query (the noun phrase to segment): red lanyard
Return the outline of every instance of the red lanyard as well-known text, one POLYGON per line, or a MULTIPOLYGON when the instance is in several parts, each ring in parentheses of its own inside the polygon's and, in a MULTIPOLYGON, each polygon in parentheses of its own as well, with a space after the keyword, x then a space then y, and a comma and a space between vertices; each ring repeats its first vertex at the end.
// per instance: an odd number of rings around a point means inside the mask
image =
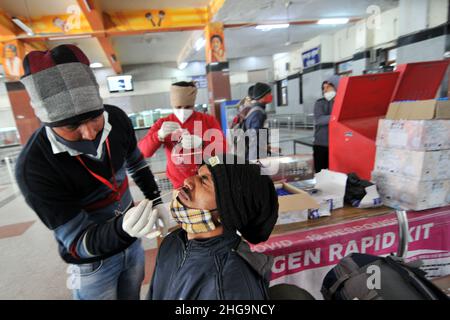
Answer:
POLYGON ((81 158, 80 156, 76 156, 76 157, 79 161, 92 176, 105 185, 110 189, 116 194, 116 200, 119 201, 120 199, 120 193, 115 174, 112 162, 111 152, 110 151, 109 138, 107 138, 106 141, 106 146, 108 154, 112 175, 113 184, 109 181, 103 177, 95 173, 89 169, 81 158))

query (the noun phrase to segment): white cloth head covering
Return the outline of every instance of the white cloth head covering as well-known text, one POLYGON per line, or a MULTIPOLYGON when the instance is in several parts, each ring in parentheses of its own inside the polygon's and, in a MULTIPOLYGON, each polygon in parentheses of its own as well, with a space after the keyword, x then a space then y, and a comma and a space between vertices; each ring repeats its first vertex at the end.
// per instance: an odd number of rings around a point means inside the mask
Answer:
POLYGON ((171 105, 172 107, 185 106, 194 106, 195 104, 197 92, 197 88, 194 86, 182 86, 172 85, 170 91, 170 99, 171 105))

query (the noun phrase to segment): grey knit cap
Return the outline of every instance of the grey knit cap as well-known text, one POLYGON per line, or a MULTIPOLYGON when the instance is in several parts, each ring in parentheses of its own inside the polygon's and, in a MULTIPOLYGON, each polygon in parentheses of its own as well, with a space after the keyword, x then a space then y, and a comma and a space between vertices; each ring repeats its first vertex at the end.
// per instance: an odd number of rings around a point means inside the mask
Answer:
POLYGON ((37 117, 45 124, 50 126, 61 125, 73 119, 81 120, 84 114, 91 114, 94 112, 103 110, 103 102, 99 93, 99 87, 95 77, 89 65, 89 61, 82 51, 74 45, 62 45, 46 52, 38 51, 30 52, 24 59, 24 65, 25 75, 21 80, 25 87, 30 97, 31 103, 37 117))

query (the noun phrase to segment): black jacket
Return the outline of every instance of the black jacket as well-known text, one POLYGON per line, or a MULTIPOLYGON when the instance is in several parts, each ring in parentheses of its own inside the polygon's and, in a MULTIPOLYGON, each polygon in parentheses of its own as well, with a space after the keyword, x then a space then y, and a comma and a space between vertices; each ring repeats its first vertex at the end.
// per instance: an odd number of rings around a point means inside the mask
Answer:
POLYGON ((317 100, 315 104, 314 111, 315 126, 314 137, 314 145, 328 147, 329 145, 329 124, 334 103, 335 99, 329 101, 324 98, 320 98, 322 99, 317 100))
POLYGON ((148 294, 148 298, 154 300, 264 300, 268 299, 267 291, 271 272, 272 258, 263 254, 250 252, 249 246, 235 232, 226 232, 220 236, 204 240, 187 240, 187 235, 184 230, 178 229, 165 238, 159 250, 152 282, 148 294))

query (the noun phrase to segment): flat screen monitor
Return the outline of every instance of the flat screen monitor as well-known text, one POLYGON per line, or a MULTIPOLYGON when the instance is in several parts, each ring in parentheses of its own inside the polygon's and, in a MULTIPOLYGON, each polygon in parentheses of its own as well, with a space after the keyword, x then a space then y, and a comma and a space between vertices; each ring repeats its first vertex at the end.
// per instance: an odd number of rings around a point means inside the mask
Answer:
POLYGON ((132 76, 130 75, 121 75, 119 76, 113 76, 107 77, 107 81, 109 90, 111 92, 120 92, 133 91, 133 87, 132 76))

